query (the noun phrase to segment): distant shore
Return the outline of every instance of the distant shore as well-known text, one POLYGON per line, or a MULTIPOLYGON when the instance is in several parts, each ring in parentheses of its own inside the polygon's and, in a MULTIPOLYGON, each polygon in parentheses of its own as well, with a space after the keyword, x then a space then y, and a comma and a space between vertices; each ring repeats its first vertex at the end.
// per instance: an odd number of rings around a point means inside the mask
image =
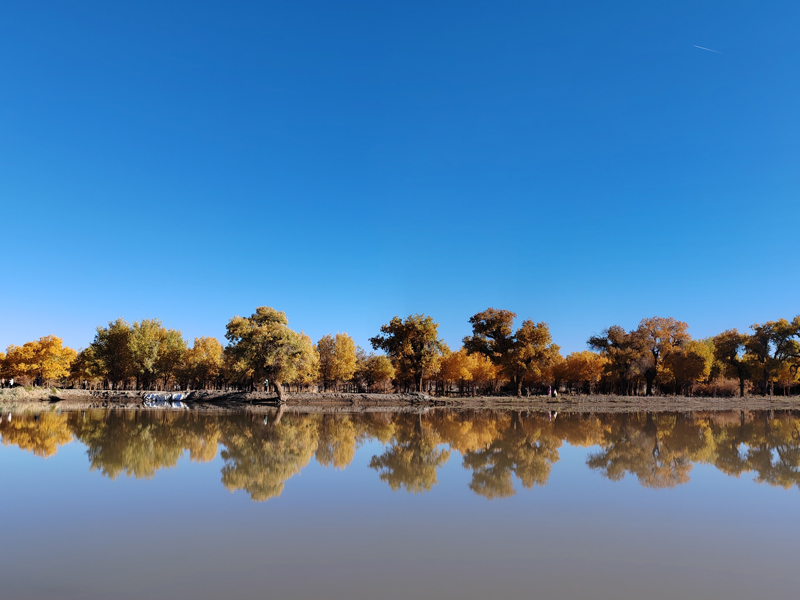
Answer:
MULTIPOLYGON (((553 411, 569 413, 658 412, 753 410, 800 410, 800 396, 787 396, 731 398, 716 398, 673 396, 634 396, 564 395, 554 398, 544 396, 436 397, 420 393, 400 393, 380 394, 327 392, 329 393, 288 393, 284 409, 294 412, 346 412, 403 411, 436 408, 516 410, 544 412, 553 411)), ((145 393, 167 395, 169 392, 102 391, 44 388, 16 388, 0 390, 0 410, 56 410, 116 409, 152 411, 177 409, 165 408, 149 408, 144 405, 145 393)), ((200 391, 176 392, 187 396, 183 400, 189 410, 237 412, 242 411, 272 411, 279 405, 275 394, 260 392, 200 391)))

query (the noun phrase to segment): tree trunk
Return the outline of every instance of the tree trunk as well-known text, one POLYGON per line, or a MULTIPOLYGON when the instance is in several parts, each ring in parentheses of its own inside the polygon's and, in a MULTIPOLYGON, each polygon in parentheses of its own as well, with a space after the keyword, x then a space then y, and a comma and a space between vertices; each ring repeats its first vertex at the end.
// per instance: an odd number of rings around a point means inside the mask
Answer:
POLYGON ((655 378, 655 374, 646 373, 646 396, 652 396, 653 385, 655 378))
POLYGON ((286 403, 285 402, 285 398, 283 389, 280 382, 276 381, 271 382, 274 386, 276 390, 278 396, 278 400, 280 404, 286 403))

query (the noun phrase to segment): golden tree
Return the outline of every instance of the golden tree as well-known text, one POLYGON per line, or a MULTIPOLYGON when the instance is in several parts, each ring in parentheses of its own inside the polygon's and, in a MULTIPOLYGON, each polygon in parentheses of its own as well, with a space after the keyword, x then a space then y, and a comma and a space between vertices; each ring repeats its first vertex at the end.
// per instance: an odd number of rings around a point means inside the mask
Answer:
POLYGON ((194 346, 185 352, 180 370, 182 377, 191 385, 205 388, 218 379, 223 365, 223 348, 221 344, 215 337, 204 337, 194 338, 194 346))
POLYGON ((558 380, 566 382, 571 386, 585 386, 591 394, 593 390, 593 386, 599 382, 604 372, 605 367, 609 360, 597 353, 587 350, 579 352, 575 352, 568 355, 565 360, 557 365, 555 375, 558 380))
POLYGON ((70 372, 70 368, 77 356, 77 352, 71 348, 63 346, 63 340, 53 335, 48 335, 31 342, 27 342, 20 347, 12 345, 8 347, 4 363, 7 376, 11 377, 32 379, 40 378, 41 382, 50 382, 67 377, 70 372))
POLYGON ((694 383, 707 380, 710 374, 714 358, 713 349, 702 340, 692 340, 683 347, 669 355, 665 362, 665 370, 674 381, 676 386, 676 392, 694 383))
POLYGON ((345 333, 337 333, 335 337, 330 334, 323 336, 317 343, 317 351, 319 355, 319 373, 325 390, 331 385, 335 388, 339 383, 351 380, 356 372, 357 368, 357 359, 356 346, 352 337, 345 333))

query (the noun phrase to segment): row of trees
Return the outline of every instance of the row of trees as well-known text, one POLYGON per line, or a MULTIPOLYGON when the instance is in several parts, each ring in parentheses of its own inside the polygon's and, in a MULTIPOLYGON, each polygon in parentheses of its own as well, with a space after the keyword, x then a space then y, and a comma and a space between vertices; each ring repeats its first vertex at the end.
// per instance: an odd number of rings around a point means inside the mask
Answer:
POLYGON ((185 452, 192 461, 207 462, 222 454, 222 483, 230 490, 244 490, 257 502, 281 495, 285 483, 315 458, 322 466, 344 469, 351 463, 359 446, 375 439, 385 447, 370 458, 369 467, 393 489, 417 493, 431 490, 437 484, 439 471, 454 451, 461 455, 462 465, 471 475, 469 489, 489 499, 515 495, 515 480, 525 488, 546 485, 563 443, 591 449, 585 464, 614 482, 630 474, 647 488, 671 488, 689 482, 693 464, 711 465, 723 473, 737 477, 750 472, 758 482, 787 488, 800 486, 800 417, 791 413, 720 412, 683 414, 569 414, 551 420, 546 413, 437 411, 429 414, 390 413, 298 415, 279 411, 265 419, 263 415, 237 414, 220 419, 189 412, 144 413, 127 411, 110 415, 103 411, 51 413, 0 420, 0 440, 42 456, 55 454, 59 446, 76 438, 87 447, 91 468, 114 480, 120 475, 152 479, 159 469, 174 467, 185 452))
POLYGON ((325 335, 315 343, 305 333, 292 330, 284 312, 261 306, 250 317, 234 317, 227 323, 225 348, 216 338, 199 337, 190 348, 179 330, 167 329, 156 319, 126 323, 122 318, 98 328, 93 343, 79 352, 64 347, 60 339, 51 335, 0 354, 0 376, 26 382, 68 382, 81 386, 144 389, 274 389, 282 400, 285 387, 360 391, 415 390, 438 394, 495 394, 505 388, 519 395, 542 392, 553 387, 580 393, 653 394, 731 394, 735 386, 742 397, 748 389, 771 395, 778 384, 786 395, 797 388, 800 365, 800 317, 753 325, 749 334, 730 329, 712 338, 693 340, 686 323, 670 317, 643 319, 637 328, 628 332, 617 324, 588 339, 589 349, 563 357, 546 324, 528 319, 515 327, 516 313, 489 308, 470 317, 472 333, 464 338, 460 349, 452 351, 438 335, 438 326, 429 315, 395 317, 369 342, 378 355, 359 348, 348 334, 325 335))

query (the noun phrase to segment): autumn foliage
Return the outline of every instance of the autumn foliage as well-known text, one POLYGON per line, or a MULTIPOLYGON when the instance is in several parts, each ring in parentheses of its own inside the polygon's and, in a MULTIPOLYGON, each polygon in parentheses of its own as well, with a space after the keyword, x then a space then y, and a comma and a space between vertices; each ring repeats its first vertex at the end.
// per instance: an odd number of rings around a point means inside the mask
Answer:
POLYGON ((79 352, 64 346, 61 339, 52 335, 9 347, 0 356, 0 379, 5 384, 67 386, 89 389, 180 389, 273 390, 282 398, 285 391, 404 392, 414 391, 437 395, 545 394, 549 391, 574 394, 673 395, 791 394, 800 391, 800 316, 752 325, 748 333, 730 329, 708 339, 692 339, 687 323, 671 317, 644 318, 634 330, 613 325, 586 340, 589 349, 562 356, 547 323, 526 319, 517 325, 515 312, 490 307, 469 317, 471 334, 463 338, 463 346, 453 350, 439 337, 438 324, 428 315, 395 316, 368 341, 377 353, 366 353, 348 333, 327 334, 314 343, 308 335, 290 328, 286 313, 264 305, 247 317, 234 316, 226 325, 226 346, 214 337, 196 337, 190 347, 179 330, 167 328, 157 319, 144 319, 131 324, 120 318, 98 327, 91 343, 79 352))

